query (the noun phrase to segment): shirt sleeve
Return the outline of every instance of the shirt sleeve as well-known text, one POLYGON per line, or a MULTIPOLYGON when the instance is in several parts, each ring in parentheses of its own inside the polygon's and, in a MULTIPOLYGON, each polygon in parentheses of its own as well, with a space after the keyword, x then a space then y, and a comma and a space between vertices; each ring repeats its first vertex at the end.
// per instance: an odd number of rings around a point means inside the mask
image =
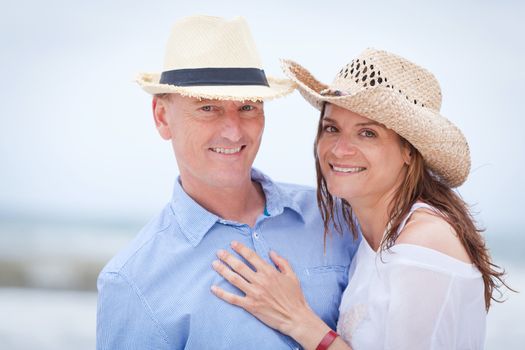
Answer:
POLYGON ((121 274, 113 272, 105 272, 100 275, 97 282, 98 292, 96 350, 145 349, 156 349, 160 350, 169 348, 167 336, 154 317, 149 307, 137 289, 121 274))
POLYGON ((447 300, 450 293, 453 281, 453 275, 417 266, 395 264, 386 271, 385 287, 390 291, 390 300, 385 320, 386 328, 384 349, 425 350, 437 350, 454 349, 459 325, 449 322, 442 322, 443 314, 451 311, 446 309, 447 300))

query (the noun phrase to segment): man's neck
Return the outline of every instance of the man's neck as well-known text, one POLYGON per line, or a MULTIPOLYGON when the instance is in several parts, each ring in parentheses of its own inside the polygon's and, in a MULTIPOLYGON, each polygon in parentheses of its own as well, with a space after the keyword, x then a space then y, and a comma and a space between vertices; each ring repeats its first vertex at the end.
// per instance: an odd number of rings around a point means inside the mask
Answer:
POLYGON ((248 178, 244 183, 234 187, 216 187, 205 184, 195 184, 190 181, 181 180, 184 191, 194 200, 207 210, 224 219, 241 223, 247 224, 251 227, 254 226, 258 216, 262 213, 265 207, 265 196, 262 187, 259 183, 248 178))

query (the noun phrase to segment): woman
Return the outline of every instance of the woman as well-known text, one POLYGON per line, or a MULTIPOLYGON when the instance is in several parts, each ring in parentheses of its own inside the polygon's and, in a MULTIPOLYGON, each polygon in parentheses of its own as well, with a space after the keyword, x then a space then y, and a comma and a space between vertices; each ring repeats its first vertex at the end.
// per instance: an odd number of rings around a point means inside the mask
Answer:
POLYGON ((231 247, 256 269, 251 269, 239 259, 224 251, 218 252, 219 259, 212 265, 222 276, 245 293, 244 297, 232 294, 212 285, 212 292, 226 301, 244 308, 266 324, 290 336, 307 349, 483 349, 486 313, 503 274, 491 262, 488 252, 465 203, 452 189, 464 183, 470 168, 470 157, 467 143, 460 130, 439 114, 441 94, 438 82, 431 73, 401 57, 382 51, 368 49, 340 70, 331 86, 320 83, 300 65, 290 61, 284 61, 284 70, 297 84, 302 95, 321 112, 315 147, 319 205, 325 221, 325 235, 330 222, 341 224, 334 213, 340 199, 345 214, 344 219, 356 236, 360 229, 363 238, 350 269, 350 282, 342 297, 337 334, 309 309, 294 272, 285 259, 272 252, 271 257, 278 270, 266 263, 248 248, 234 241, 231 247))

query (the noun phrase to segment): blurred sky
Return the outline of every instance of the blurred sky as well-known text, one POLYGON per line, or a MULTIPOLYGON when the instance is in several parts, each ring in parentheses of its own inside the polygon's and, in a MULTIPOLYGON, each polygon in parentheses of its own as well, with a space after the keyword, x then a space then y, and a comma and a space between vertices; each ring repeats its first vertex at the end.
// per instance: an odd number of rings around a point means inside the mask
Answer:
MULTIPOLYGON (((27 1, 5 2, 0 14, 1 72, 0 137, 0 219, 37 218, 76 220, 145 221, 159 210, 169 198, 177 170, 171 147, 156 134, 150 111, 150 97, 132 81, 139 71, 158 71, 162 68, 165 45, 173 22, 186 15, 203 14, 231 17, 241 15, 247 18, 267 72, 272 75, 281 75, 278 58, 291 58, 306 66, 321 81, 330 82, 342 66, 367 47, 381 48, 401 55, 427 68, 437 76, 443 91, 442 112, 463 130, 470 143, 472 155, 472 170, 467 183, 460 188, 460 193, 479 213, 477 217, 490 231, 508 234, 521 229, 525 223, 521 208, 525 187, 523 183, 525 141, 523 120, 525 43, 524 1, 473 1, 187 1, 27 1)), ((266 134, 255 164, 276 180, 315 185, 312 145, 318 113, 295 92, 290 97, 266 103, 266 134)))

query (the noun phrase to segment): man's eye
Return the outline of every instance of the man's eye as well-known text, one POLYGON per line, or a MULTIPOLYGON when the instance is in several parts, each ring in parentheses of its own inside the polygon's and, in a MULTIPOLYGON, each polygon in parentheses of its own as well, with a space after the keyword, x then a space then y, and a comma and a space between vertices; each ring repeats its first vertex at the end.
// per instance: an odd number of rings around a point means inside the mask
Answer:
POLYGON ((242 111, 251 111, 255 109, 255 107, 251 105, 243 105, 241 108, 242 111))
POLYGON ((202 106, 200 109, 203 111, 207 111, 205 112, 212 111, 212 106, 206 105, 208 106, 202 106))

